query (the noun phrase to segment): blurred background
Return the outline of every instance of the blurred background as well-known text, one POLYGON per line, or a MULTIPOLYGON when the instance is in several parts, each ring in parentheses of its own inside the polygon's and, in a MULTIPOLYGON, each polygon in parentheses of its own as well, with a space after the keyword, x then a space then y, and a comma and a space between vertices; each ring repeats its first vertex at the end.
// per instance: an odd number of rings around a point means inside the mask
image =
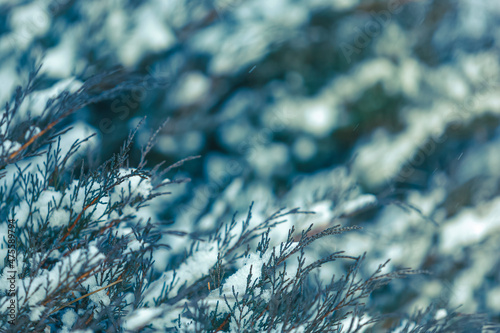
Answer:
MULTIPOLYGON (((360 225, 365 229, 318 244, 310 255, 318 258, 337 249, 354 256, 367 251, 366 275, 391 257, 390 269, 409 267, 434 273, 392 283, 372 296, 372 309, 382 312, 407 312, 433 304, 437 308, 461 307, 459 311, 484 313, 490 321, 500 322, 500 87, 499 82, 500 4, 494 0, 306 0, 203 0, 17 1, 0 0, 0 101, 4 104, 27 78, 26 65, 33 59, 44 59, 41 73, 29 113, 39 115, 46 100, 64 89, 74 89, 92 75, 112 71, 107 80, 95 86, 96 92, 121 84, 134 83, 117 98, 86 107, 72 116, 73 138, 98 133, 89 144, 95 149, 91 158, 100 163, 118 151, 131 130, 146 116, 137 136, 130 166, 139 164, 140 149, 167 118, 149 159, 148 167, 164 161, 169 165, 190 156, 202 155, 166 176, 173 178, 190 177, 192 182, 170 187, 172 194, 149 207, 157 221, 171 221, 171 228, 208 235, 219 223, 228 222, 235 210, 244 215, 253 200, 255 219, 263 218, 283 206, 317 211, 317 215, 292 219, 275 231, 275 242, 282 241, 292 223, 299 231, 313 223, 316 232, 335 224, 360 225)), ((176 257, 188 247, 184 239, 166 238, 162 240, 173 248, 157 252, 155 267, 158 273, 175 264, 176 257)), ((346 267, 326 267, 321 274, 326 278, 346 267)))

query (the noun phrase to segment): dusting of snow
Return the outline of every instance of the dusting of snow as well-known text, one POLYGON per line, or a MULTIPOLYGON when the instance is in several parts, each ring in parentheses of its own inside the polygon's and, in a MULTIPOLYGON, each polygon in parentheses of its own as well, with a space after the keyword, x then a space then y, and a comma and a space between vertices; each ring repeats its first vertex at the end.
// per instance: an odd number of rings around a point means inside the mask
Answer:
POLYGON ((361 318, 357 316, 353 316, 352 314, 349 314, 346 318, 341 321, 341 331, 339 332, 351 332, 354 330, 361 333, 365 332, 366 330, 372 326, 372 324, 365 324, 373 318, 369 317, 371 316, 365 315, 361 318), (358 331, 358 327, 362 325, 364 325, 359 329, 358 331))
POLYGON ((245 294, 247 283, 247 279, 251 271, 252 275, 250 285, 261 278, 261 267, 268 262, 271 255, 271 251, 267 251, 261 258, 261 254, 251 253, 242 261, 242 267, 226 279, 222 287, 222 294, 219 289, 213 290, 207 298, 210 304, 214 306, 219 301, 218 310, 224 312, 228 312, 230 311, 222 295, 225 295, 230 305, 234 301, 233 290, 235 294, 240 295, 245 294))
POLYGON ((313 140, 306 136, 301 136, 294 142, 293 149, 293 153, 296 158, 303 162, 311 160, 316 154, 317 152, 317 148, 315 143, 313 140))
POLYGON ((240 307, 238 307, 233 311, 229 327, 230 332, 237 332, 246 327, 247 327, 247 320, 245 320, 245 317, 251 316, 254 312, 249 309, 249 307, 245 305, 240 310, 240 307), (236 320, 236 317, 239 322, 239 324, 236 320))
POLYGON ((372 207, 377 204, 377 200, 376 196, 369 194, 364 194, 366 195, 361 195, 355 199, 353 200, 348 201, 344 203, 341 210, 342 210, 343 214, 348 215, 350 215, 363 210, 367 208, 372 207))
MULTIPOLYGON (((107 296, 107 291, 108 290, 104 289, 96 293, 94 293, 88 297, 90 301, 94 303, 96 306, 96 312, 98 312, 101 306, 101 301, 104 306, 108 306, 110 303, 110 299, 108 295, 107 296)), ((89 293, 93 292, 106 286, 108 284, 102 285, 98 285, 95 280, 91 278, 86 280, 82 283, 83 286, 87 288, 89 293)))
POLYGON ((81 87, 83 83, 73 77, 69 77, 59 81, 53 85, 49 88, 42 90, 36 91, 30 94, 20 109, 20 113, 26 114, 29 110, 32 116, 37 116, 41 115, 45 108, 47 101, 51 98, 55 98, 64 91, 72 93, 76 91, 81 87))
POLYGON ((307 111, 305 113, 305 123, 310 133, 315 135, 319 137, 323 137, 329 134, 333 129, 336 123, 336 115, 335 111, 331 109, 324 105, 311 105, 306 107, 307 111))
POLYGON ((190 72, 180 78, 176 86, 172 89, 171 98, 172 103, 180 107, 190 105, 201 101, 207 97, 211 84, 210 79, 204 75, 200 72, 190 72))
POLYGON ((457 215, 448 220, 441 232, 440 250, 444 253, 454 253, 458 248, 471 245, 476 244, 492 233, 500 229, 500 197, 498 197, 489 202, 481 204, 479 208, 465 208, 457 215))
POLYGON ((436 311, 434 318, 436 320, 440 320, 446 317, 448 314, 446 309, 440 309, 436 311))
POLYGON ((30 206, 27 200, 23 200, 19 206, 15 208, 14 216, 18 221, 18 227, 24 227, 27 223, 29 217, 33 220, 33 230, 37 231, 40 224, 37 222, 47 219, 50 221, 49 227, 59 227, 69 225, 70 217, 70 212, 63 207, 59 209, 53 209, 59 205, 63 198, 63 194, 60 192, 50 188, 44 191, 37 201, 32 203, 32 208, 33 214, 30 215, 30 206))
POLYGON ((21 144, 17 142, 14 142, 10 140, 5 140, 1 143, 0 144, 0 156, 5 156, 10 154, 20 149, 21 148, 21 144))
MULTIPOLYGON (((118 202, 120 201, 118 197, 123 193, 126 197, 132 194, 141 196, 144 198, 148 197, 153 189, 150 179, 146 179, 138 175, 129 177, 124 181, 117 185, 113 188, 111 196, 114 202, 118 202)), ((129 175, 135 172, 136 170, 132 168, 128 169, 124 169, 120 169, 119 177, 124 177, 129 175)))
POLYGON ((498 251, 485 251, 481 252, 472 252, 471 265, 470 269, 459 272, 453 282, 453 292, 450 299, 450 307, 456 307, 461 306, 462 311, 472 312, 476 310, 479 304, 478 300, 473 297, 474 293, 484 285, 484 278, 492 269, 490 258, 494 257, 496 258, 498 251))
MULTIPOLYGON (((57 228, 69 225, 71 216, 71 211, 68 207, 72 207, 74 216, 82 211, 86 203, 84 202, 86 189, 85 187, 78 188, 79 181, 74 180, 65 191, 57 191, 52 187, 47 187, 40 195, 36 201, 33 200, 27 195, 14 210, 14 218, 18 220, 18 226, 23 227, 29 222, 33 221, 33 227, 35 231, 40 227, 38 221, 45 221, 47 218, 49 228, 57 228), (32 213, 30 216, 30 205, 32 213)), ((86 213, 93 216, 97 220, 103 216, 108 206, 108 198, 104 197, 93 205, 87 208, 86 213)))
POLYGON ((67 329, 65 330, 70 333, 71 329, 76 322, 78 318, 78 316, 74 310, 72 309, 67 309, 62 316, 62 322, 64 326, 63 329, 67 329))
POLYGON ((30 133, 32 137, 35 136, 41 132, 40 128, 34 126, 30 126, 29 131, 26 132, 25 136, 25 140, 29 140, 30 138, 30 133))
POLYGON ((488 292, 487 299, 487 305, 496 311, 500 311, 500 287, 495 287, 488 292))
POLYGON ((273 175, 277 173, 285 168, 289 160, 289 149, 285 144, 281 143, 274 143, 268 146, 259 146, 255 147, 251 154, 247 156, 247 160, 254 168, 258 172, 260 176, 264 178, 268 178, 273 175))
POLYGON ((171 270, 163 273, 161 277, 150 284, 145 293, 145 302, 153 303, 153 298, 157 298, 161 293, 164 283, 169 286, 168 295, 174 296, 184 284, 193 282, 209 274, 209 270, 216 264, 218 252, 217 245, 209 243, 199 243, 198 248, 194 254, 190 256, 174 271, 171 270))
POLYGON ((159 316, 163 311, 162 309, 158 308, 139 308, 127 316, 124 320, 123 324, 123 328, 128 331, 135 331, 140 329, 145 326, 150 324, 154 318, 159 316))
MULTIPOLYGON (((74 275, 80 273, 84 265, 93 266, 104 260, 105 256, 99 252, 96 247, 91 245, 86 249, 79 249, 74 251, 67 257, 61 258, 50 271, 43 269, 39 271, 37 276, 33 277, 26 277, 18 282, 18 292, 17 292, 19 304, 26 303, 31 309, 30 313, 34 318, 41 315, 43 308, 40 308, 40 305, 49 294, 55 291, 61 281, 65 279, 74 280, 78 277, 74 275)), ((1 279, 0 284, 1 290, 8 290, 7 279, 1 279)), ((7 266, 4 271, 8 269, 7 266)))
POLYGON ((127 66, 136 66, 144 54, 167 50, 175 44, 176 40, 174 33, 171 29, 162 19, 152 6, 141 6, 134 15, 134 19, 136 27, 131 34, 124 39, 122 48, 119 55, 123 64, 127 66))
POLYGON ((75 52, 77 49, 78 38, 74 38, 76 33, 78 35, 74 28, 65 34, 64 34, 59 44, 48 50, 45 58, 43 64, 41 71, 51 77, 63 79, 70 77, 72 72, 75 70, 75 52))
MULTIPOLYGON (((14 59, 7 59, 1 64, 3 64, 0 68, 0 100, 3 101, 9 100, 13 92, 15 87, 20 83, 15 69, 16 65, 14 59)), ((0 39, 0 42, 6 40, 4 39, 0 39)), ((4 111, 3 109, 0 113, 1 115, 4 111)))
POLYGON ((36 321, 40 320, 42 314, 45 309, 45 306, 35 306, 30 308, 30 314, 29 314, 31 322, 32 321, 36 321))
POLYGON ((47 5, 44 1, 35 1, 31 3, 23 6, 16 6, 10 16, 9 23, 10 27, 14 33, 14 41, 17 48, 24 49, 28 47, 34 38, 45 35, 49 30, 51 23, 51 18, 48 10, 47 5))
POLYGON ((401 322, 400 326, 399 326, 393 330, 391 330, 391 333, 395 333, 410 332, 415 328, 417 324, 414 322, 409 322, 406 319, 401 322), (407 325, 409 329, 405 330, 405 328, 407 325))

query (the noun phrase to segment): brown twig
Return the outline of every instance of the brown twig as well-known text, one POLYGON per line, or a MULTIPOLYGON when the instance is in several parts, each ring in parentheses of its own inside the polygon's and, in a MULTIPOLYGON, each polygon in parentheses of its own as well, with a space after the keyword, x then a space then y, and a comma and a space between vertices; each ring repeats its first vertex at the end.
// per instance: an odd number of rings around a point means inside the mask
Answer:
POLYGON ((98 289, 92 292, 82 296, 68 303, 67 303, 60 307, 52 311, 49 315, 51 315, 56 312, 78 301, 91 295, 110 287, 115 285, 123 281, 123 279, 120 279, 104 287, 98 289))
POLYGON ((96 198, 92 200, 92 202, 84 207, 77 217, 73 223, 68 229, 65 235, 61 238, 60 242, 62 242, 69 236, 71 232, 74 228, 78 222, 85 211, 93 205, 99 200, 100 196, 97 196, 96 198))
POLYGON ((58 118, 49 124, 42 130, 31 138, 17 150, 8 156, 8 160, 12 160, 24 150, 28 148, 34 141, 42 136, 55 126, 63 119, 65 118, 76 110, 77 109, 69 109, 68 111, 63 114, 58 118))

